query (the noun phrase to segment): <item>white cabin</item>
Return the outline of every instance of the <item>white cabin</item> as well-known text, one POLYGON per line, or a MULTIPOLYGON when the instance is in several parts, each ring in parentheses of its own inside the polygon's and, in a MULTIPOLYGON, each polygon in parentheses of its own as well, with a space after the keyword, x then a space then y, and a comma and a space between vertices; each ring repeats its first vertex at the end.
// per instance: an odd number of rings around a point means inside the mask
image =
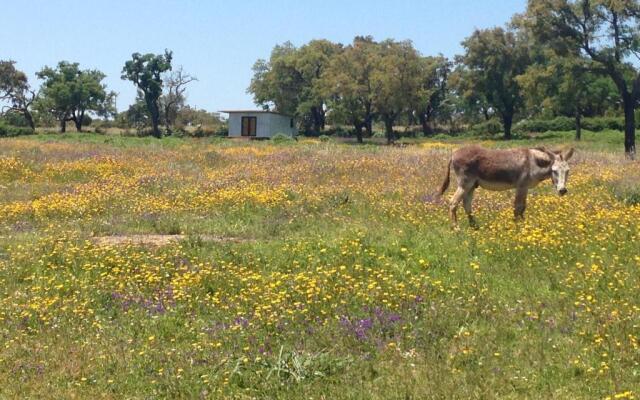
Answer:
POLYGON ((229 114, 228 123, 228 137, 269 138, 279 133, 294 137, 298 134, 295 119, 290 116, 271 111, 249 110, 228 110, 223 112, 229 114))

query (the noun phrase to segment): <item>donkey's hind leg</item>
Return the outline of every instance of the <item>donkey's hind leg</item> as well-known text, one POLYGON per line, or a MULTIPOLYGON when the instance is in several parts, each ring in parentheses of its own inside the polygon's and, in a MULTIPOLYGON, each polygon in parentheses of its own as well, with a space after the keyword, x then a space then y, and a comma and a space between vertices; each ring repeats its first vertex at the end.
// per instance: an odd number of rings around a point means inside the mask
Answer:
POLYGON ((474 227, 477 226, 475 219, 472 213, 472 204, 475 187, 473 187, 467 191, 464 196, 463 201, 463 205, 467 216, 469 221, 469 224, 474 227))
POLYGON ((449 212, 450 214, 450 218, 454 228, 458 227, 457 213, 457 209, 464 196, 466 192, 464 188, 460 186, 458 186, 456 191, 452 197, 450 203, 449 212))

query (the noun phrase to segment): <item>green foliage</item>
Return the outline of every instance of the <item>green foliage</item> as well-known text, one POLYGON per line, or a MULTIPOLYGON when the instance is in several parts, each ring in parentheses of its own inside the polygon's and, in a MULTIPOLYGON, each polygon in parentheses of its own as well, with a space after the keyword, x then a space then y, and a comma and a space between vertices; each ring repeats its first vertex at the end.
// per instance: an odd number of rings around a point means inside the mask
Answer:
POLYGON ((199 126, 194 130, 182 130, 183 135, 187 136, 200 137, 222 136, 226 136, 227 132, 222 126, 217 127, 199 126))
POLYGON ((0 117, 0 121, 2 121, 8 125, 19 127, 28 127, 29 123, 23 114, 16 112, 12 111, 4 114, 0 117))
MULTIPOLYGON (((551 131, 561 132, 575 130, 576 128, 576 123, 574 118, 564 117, 560 116, 552 119, 529 119, 518 122, 514 128, 514 132, 529 133, 537 133, 551 131)), ((598 132, 608 130, 624 131, 624 117, 591 117, 582 119, 581 124, 582 128, 591 131, 598 132)), ((640 127, 640 121, 636 121, 636 128, 640 127)))
POLYGON ((271 141, 275 143, 285 143, 294 141, 294 138, 293 138, 289 135, 282 133, 277 133, 271 137, 271 141))
POLYGON ((35 133, 30 127, 16 126, 9 125, 4 122, 0 120, 0 137, 8 137, 15 136, 30 135, 35 133))
POLYGON ((497 118, 493 118, 489 120, 481 123, 479 123, 474 125, 471 130, 471 133, 475 135, 495 135, 503 132, 503 126, 501 122, 497 118))
POLYGON ((390 142, 394 140, 393 126, 397 118, 405 111, 409 109, 417 102, 416 98, 421 82, 421 71, 420 56, 410 41, 397 42, 392 40, 386 40, 380 43, 379 50, 380 54, 377 62, 378 68, 371 73, 371 84, 373 88, 373 107, 384 123, 387 141, 390 142))
POLYGON ((140 92, 139 92, 134 103, 130 105, 127 111, 120 113, 117 119, 122 127, 133 127, 139 132, 150 126, 150 117, 147 106, 144 101, 140 92))
MULTIPOLYGON (((613 130, 624 131, 625 127, 624 117, 596 117, 592 118, 584 118, 582 125, 585 129, 598 132, 605 130, 613 130)), ((640 121, 636 120, 636 128, 640 122, 640 121)))
POLYGON ((618 95, 615 87, 610 78, 590 72, 592 68, 589 61, 578 57, 567 58, 559 57, 552 52, 546 51, 536 64, 529 67, 525 73, 517 77, 518 82, 523 89, 528 107, 531 112, 552 115, 562 115, 572 117, 602 115, 615 104, 618 95))
POLYGON ((273 108, 282 113, 296 116, 302 123, 305 130, 313 130, 317 133, 324 128, 325 120, 325 111, 324 106, 326 102, 320 86, 322 74, 329 64, 332 57, 340 51, 340 46, 326 40, 313 40, 298 49, 289 42, 274 47, 269 60, 258 60, 253 67, 254 75, 248 90, 253 94, 255 102, 266 109, 273 108))
POLYGON ((331 137, 327 135, 320 135, 319 138, 320 141, 323 142, 327 142, 331 141, 331 137))
POLYGON ((80 70, 78 63, 72 63, 65 61, 60 61, 56 68, 46 67, 37 73, 39 79, 44 80, 41 92, 41 96, 38 102, 38 108, 51 114, 61 123, 61 130, 64 131, 66 122, 73 121, 80 132, 85 122, 89 121, 87 113, 94 113, 101 116, 111 116, 115 111, 114 101, 115 93, 106 91, 106 86, 102 82, 106 75, 98 70, 80 70))
POLYGON ((222 125, 224 124, 218 113, 214 113, 201 109, 197 109, 187 105, 186 105, 178 110, 176 120, 176 125, 181 126, 195 126, 199 125, 206 126, 211 126, 222 125))
POLYGON ((575 129, 575 120, 572 118, 560 116, 553 119, 528 119, 520 121, 515 125, 514 130, 515 132, 528 133, 535 133, 551 131, 570 131, 575 129))
POLYGON ((377 66, 378 55, 377 44, 371 37, 356 37, 351 45, 344 48, 342 52, 334 56, 324 73, 320 85, 320 90, 327 99, 328 106, 331 110, 331 124, 348 124, 353 125, 359 140, 362 141, 362 129, 370 129, 374 118, 373 101, 373 93, 371 79, 372 73, 377 66))
POLYGON ((167 71, 171 70, 172 52, 166 49, 164 55, 157 55, 150 53, 142 55, 139 53, 132 54, 132 59, 126 62, 123 68, 121 79, 132 81, 141 92, 151 121, 153 137, 161 137, 161 133, 159 129, 160 116, 159 99, 162 94, 163 85, 162 74, 167 71))
POLYGON ((436 117, 449 117, 452 111, 452 103, 447 103, 448 97, 448 79, 453 63, 449 61, 446 57, 441 55, 433 57, 422 57, 420 61, 420 82, 417 94, 416 112, 423 125, 423 132, 425 136, 434 132, 430 124, 436 117))
POLYGON ((619 97, 622 101, 626 124, 629 128, 625 130, 625 152, 632 158, 635 154, 635 142, 634 111, 640 96, 640 71, 631 57, 640 51, 640 32, 637 28, 640 18, 640 3, 636 0, 619 1, 553 0, 530 0, 528 4, 526 16, 531 30, 538 40, 549 45, 557 55, 567 58, 585 57, 588 61, 590 72, 608 75, 616 86, 619 97))
POLYGON ((527 46, 519 36, 513 31, 506 31, 500 27, 491 29, 477 30, 463 42, 465 53, 461 58, 464 69, 464 75, 470 90, 481 93, 487 104, 497 111, 503 122, 505 138, 510 138, 511 132, 511 126, 515 114, 522 106, 523 100, 520 88, 516 80, 517 76, 523 74, 530 62, 530 59, 527 46))

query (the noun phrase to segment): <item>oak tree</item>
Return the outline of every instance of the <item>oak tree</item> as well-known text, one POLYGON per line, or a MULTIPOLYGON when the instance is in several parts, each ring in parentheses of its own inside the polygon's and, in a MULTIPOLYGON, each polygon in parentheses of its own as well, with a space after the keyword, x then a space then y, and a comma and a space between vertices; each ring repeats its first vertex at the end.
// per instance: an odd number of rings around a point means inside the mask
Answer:
POLYGON ((132 59, 126 62, 123 68, 121 78, 133 82, 142 94, 152 125, 152 135, 159 139, 162 135, 159 128, 161 112, 160 114, 159 100, 163 90, 163 85, 162 74, 171 70, 172 52, 165 49, 164 55, 158 55, 150 53, 144 55, 137 53, 132 54, 132 59))
POLYGON ((640 55, 640 32, 638 28, 640 21, 640 2, 636 0, 604 1, 580 0, 573 1, 564 0, 529 0, 527 12, 535 32, 539 39, 552 45, 555 51, 562 56, 574 57, 576 50, 583 56, 591 60, 592 71, 598 73, 606 73, 614 82, 623 105, 625 124, 624 146, 626 155, 631 158, 635 157, 636 150, 635 139, 635 107, 640 98, 640 69, 635 61, 640 55))
POLYGON ((468 82, 474 91, 481 93, 488 104, 501 118, 503 125, 505 139, 511 139, 511 129, 516 112, 520 109, 523 103, 522 93, 516 79, 518 75, 524 73, 529 64, 529 58, 527 48, 518 39, 517 35, 513 32, 499 27, 489 29, 477 30, 462 43, 466 53, 460 58, 466 71, 468 82))

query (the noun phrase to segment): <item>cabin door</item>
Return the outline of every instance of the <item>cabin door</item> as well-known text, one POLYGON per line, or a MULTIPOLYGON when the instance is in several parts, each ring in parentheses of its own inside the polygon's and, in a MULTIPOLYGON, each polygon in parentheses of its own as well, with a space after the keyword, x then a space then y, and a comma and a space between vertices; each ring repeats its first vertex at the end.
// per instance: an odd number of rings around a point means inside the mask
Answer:
POLYGON ((244 136, 256 136, 257 124, 257 117, 250 117, 244 116, 246 117, 242 117, 241 121, 242 129, 241 135, 244 136))

